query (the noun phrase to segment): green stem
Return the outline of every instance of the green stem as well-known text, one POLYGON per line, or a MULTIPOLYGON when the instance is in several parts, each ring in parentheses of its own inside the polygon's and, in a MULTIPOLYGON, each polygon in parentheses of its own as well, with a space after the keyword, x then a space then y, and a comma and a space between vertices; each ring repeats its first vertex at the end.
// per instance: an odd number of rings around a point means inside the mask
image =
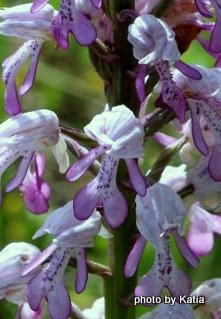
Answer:
MULTIPOLYGON (((132 244, 133 238, 136 232, 135 207, 134 208, 135 195, 128 190, 125 192, 124 190, 124 195, 127 201, 129 209, 129 214, 127 219, 125 223, 118 229, 113 232, 113 238, 110 240, 109 249, 110 266, 112 273, 112 277, 105 278, 104 282, 105 294, 105 313, 106 311, 105 319, 134 319, 136 315, 135 311, 135 307, 131 307, 128 301, 128 296, 134 293, 134 290, 137 283, 137 274, 130 278, 125 278, 124 271, 125 263, 133 243, 132 244)), ((123 172, 123 168, 120 166, 121 172, 123 172)))
MULTIPOLYGON (((109 248, 109 253, 110 265, 112 276, 104 279, 105 301, 105 319, 135 319, 136 315, 135 311, 135 307, 131 307, 127 300, 128 296, 133 293, 137 283, 137 274, 130 278, 125 278, 124 273, 125 263, 133 244, 133 240, 136 233, 135 206, 134 203, 135 199, 135 195, 133 191, 124 187, 120 183, 124 180, 128 180, 127 170, 123 160, 119 166, 117 179, 119 188, 126 200, 128 205, 128 217, 125 223, 120 227, 113 231, 113 238, 110 239, 109 248)), ((118 14, 125 9, 134 9, 134 0, 105 0, 105 7, 108 8, 109 16, 113 22, 114 34, 114 43, 113 52, 119 57, 113 62, 112 71, 112 77, 110 80, 110 89, 107 95, 107 100, 110 106, 124 104, 136 114, 138 114, 139 108, 139 103, 135 89, 134 80, 130 74, 135 68, 136 62, 133 56, 132 47, 127 39, 128 33, 128 25, 132 22, 128 21, 121 22, 118 18, 118 14)))
POLYGON ((134 0, 115 0, 108 1, 110 10, 110 17, 112 21, 113 25, 114 37, 114 46, 113 48, 114 52, 119 58, 114 61, 112 71, 113 69, 112 76, 110 83, 110 89, 107 95, 107 100, 110 106, 125 104, 129 108, 136 114, 138 114, 139 108, 139 102, 136 91, 134 83, 134 79, 131 75, 131 72, 135 69, 137 62, 133 56, 133 52, 132 47, 127 38, 128 36, 128 27, 131 21, 121 21, 119 18, 119 13, 126 9, 134 10, 134 0))

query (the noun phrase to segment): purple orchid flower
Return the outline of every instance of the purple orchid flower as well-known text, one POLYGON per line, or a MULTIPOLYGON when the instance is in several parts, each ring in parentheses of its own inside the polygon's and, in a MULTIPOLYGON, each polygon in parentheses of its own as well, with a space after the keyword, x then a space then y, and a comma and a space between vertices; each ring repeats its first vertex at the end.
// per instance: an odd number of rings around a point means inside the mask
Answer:
POLYGON ((188 244, 192 251, 198 256, 204 256, 208 254, 212 250, 214 242, 214 233, 221 235, 221 216, 216 215, 212 215, 202 208, 197 204, 194 204, 191 208, 189 213, 190 219, 190 226, 188 236, 188 244))
POLYGON ((41 301, 44 297, 47 300, 49 313, 52 319, 67 319, 71 311, 71 301, 63 281, 64 272, 72 256, 76 256, 77 262, 75 288, 78 293, 82 292, 86 286, 87 278, 87 269, 86 262, 85 247, 89 247, 93 246, 93 238, 99 231, 101 226, 99 213, 94 212, 90 218, 83 222, 73 217, 73 211, 72 202, 69 202, 63 207, 56 210, 48 216, 44 224, 37 232, 33 238, 37 238, 47 233, 51 234, 55 237, 52 244, 44 251, 36 256, 28 266, 24 269, 23 274, 25 276, 38 267, 50 256, 50 262, 44 266, 41 272, 28 283, 28 299, 31 309, 35 311, 40 307, 41 301))
POLYGON ((48 199, 49 199, 51 193, 49 185, 41 178, 45 170, 46 162, 45 158, 43 154, 37 153, 33 162, 34 170, 33 174, 29 168, 26 175, 19 188, 23 195, 26 206, 29 211, 35 214, 38 214, 47 212, 49 207, 48 199))
POLYGON ((101 5, 101 1, 91 1, 91 2, 83 0, 60 0, 60 7, 59 12, 53 21, 52 28, 52 32, 57 42, 58 46, 64 49, 69 49, 69 42, 68 37, 69 33, 72 33, 76 40, 82 45, 88 46, 96 40, 96 30, 91 21, 91 17, 96 16, 99 11, 93 4, 101 5))
MULTIPOLYGON (((149 14, 144 14, 135 19, 134 23, 129 26, 129 31, 128 40, 133 46, 133 52, 136 59, 139 60, 139 64, 153 64, 155 67, 159 75, 162 87, 161 94, 161 98, 164 103, 173 109, 180 121, 183 122, 186 108, 186 104, 183 93, 176 85, 170 71, 170 64, 175 65, 184 74, 196 79, 200 79, 201 75, 198 71, 180 61, 179 62, 180 54, 175 39, 175 33, 171 30, 167 24, 154 16, 149 14)), ((143 95, 139 90, 138 92, 139 96, 143 95)))
POLYGON ((25 4, 2 10, 0 10, 0 17, 4 19, 4 21, 0 23, 0 34, 26 39, 25 40, 24 44, 12 55, 5 60, 3 64, 3 80, 6 86, 5 95, 5 110, 10 115, 15 115, 21 112, 21 106, 19 100, 18 95, 22 96, 28 92, 32 86, 35 78, 40 53, 43 42, 52 38, 52 35, 50 30, 54 14, 54 10, 52 6, 48 5, 40 12, 34 16, 30 12, 31 4, 25 4), (20 88, 18 94, 16 84, 16 77, 22 66, 29 57, 31 57, 31 64, 27 74, 20 88))
MULTIPOLYGON (((25 178, 29 167, 36 152, 44 151, 49 148, 53 151, 60 167, 60 172, 65 172, 69 164, 66 149, 66 145, 60 133, 59 122, 55 113, 48 110, 38 110, 40 111, 27 112, 16 116, 7 120, 0 125, 0 177, 8 167, 16 161, 20 157, 22 157, 22 161, 15 177, 11 180, 6 189, 8 192, 21 185, 25 178)), ((37 189, 44 195, 46 199, 49 194, 46 188, 45 184, 38 184, 37 189)), ((33 187, 33 179, 31 184, 27 177, 25 181, 26 185, 28 183, 29 187, 33 187)), ((27 187, 25 191, 26 199, 29 197, 31 188, 27 191, 27 187)))
MULTIPOLYGON (((25 276, 22 276, 22 271, 40 251, 36 246, 27 243, 22 242, 18 243, 12 243, 6 246, 0 253, 0 292, 0 300, 5 299, 12 303, 17 304, 19 307, 17 314, 16 319, 24 319, 28 318, 21 314, 23 307, 27 308, 27 297, 26 293, 27 283, 40 271, 40 267, 36 267, 36 269, 25 276)), ((39 308, 38 311, 33 313, 29 318, 36 319, 41 319, 38 315, 41 311, 39 308)))
POLYGON ((169 241, 169 235, 171 234, 175 237, 176 243, 181 253, 191 266, 195 267, 198 263, 198 260, 189 247, 183 237, 183 227, 185 216, 185 208, 181 199, 169 186, 158 183, 147 189, 146 195, 143 197, 137 195, 136 201, 137 207, 137 226, 141 234, 130 254, 125 267, 125 273, 126 277, 132 276, 136 269, 140 258, 145 247, 145 241, 150 241, 156 251, 156 255, 154 264, 148 274, 143 277, 135 290, 135 294, 146 296, 159 295, 164 287, 168 288, 172 296, 177 297, 181 294, 189 294, 191 289, 191 284, 190 280, 182 271, 178 269, 173 260, 170 252, 169 241), (167 198, 167 202, 165 204, 165 198, 167 198))
POLYGON ((174 305, 169 304, 165 304, 163 303, 156 307, 153 311, 149 312, 138 319, 154 319, 152 318, 161 319, 195 319, 195 315, 193 310, 191 306, 186 304, 180 304, 176 302, 174 305))
POLYGON ((99 115, 95 116, 91 122, 84 128, 86 134, 92 139, 98 142, 100 146, 92 150, 80 160, 73 165, 69 170, 67 174, 67 180, 74 181, 80 177, 97 158, 105 153, 100 170, 96 178, 79 191, 75 197, 74 202, 74 206, 75 216, 82 220, 87 219, 92 213, 96 206, 102 206, 104 210, 104 215, 108 223, 112 227, 118 227, 123 223, 127 215, 127 205, 125 200, 118 188, 116 182, 116 175, 119 162, 120 159, 125 159, 131 183, 136 192, 144 197, 146 190, 144 179, 137 165, 135 158, 143 156, 143 147, 144 129, 141 123, 127 107, 122 105, 113 107, 111 111, 105 111, 99 115), (84 200, 86 195, 87 201, 84 200))

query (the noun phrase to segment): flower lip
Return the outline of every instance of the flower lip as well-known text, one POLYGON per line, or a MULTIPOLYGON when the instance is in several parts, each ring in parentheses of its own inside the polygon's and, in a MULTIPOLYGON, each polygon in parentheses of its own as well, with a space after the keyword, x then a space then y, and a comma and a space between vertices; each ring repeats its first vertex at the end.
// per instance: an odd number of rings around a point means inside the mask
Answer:
POLYGON ((158 183, 148 188, 145 196, 143 197, 137 195, 136 199, 137 213, 137 225, 139 230, 146 240, 150 240, 150 241, 155 247, 161 251, 163 249, 162 245, 163 245, 161 236, 175 228, 181 236, 183 233, 184 222, 185 216, 185 208, 181 199, 169 186, 158 183), (151 219, 147 217, 151 215, 151 219), (167 198, 167 201, 164 199, 167 198))

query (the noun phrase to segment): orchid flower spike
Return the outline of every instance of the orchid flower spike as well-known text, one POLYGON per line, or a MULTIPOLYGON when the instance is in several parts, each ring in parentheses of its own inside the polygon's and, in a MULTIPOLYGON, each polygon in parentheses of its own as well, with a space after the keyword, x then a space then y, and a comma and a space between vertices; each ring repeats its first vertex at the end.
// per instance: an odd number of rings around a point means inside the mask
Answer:
POLYGON ((48 311, 52 319, 68 319, 71 309, 71 301, 64 283, 63 278, 64 272, 68 264, 71 257, 76 257, 77 261, 75 288, 78 293, 83 291, 87 282, 87 272, 85 248, 93 246, 93 238, 99 231, 101 227, 100 216, 99 212, 94 212, 90 218, 85 221, 80 221, 73 217, 73 208, 72 202, 68 202, 65 206, 58 209, 49 215, 44 224, 36 233, 33 238, 37 238, 47 233, 54 235, 53 243, 34 259, 23 272, 23 275, 27 275, 42 264, 50 255, 50 262, 44 266, 41 272, 28 283, 28 299, 31 309, 35 311, 40 307, 41 301, 44 297, 47 301, 48 305, 48 311))
POLYGON ((143 197, 137 195, 136 199, 137 211, 137 226, 142 236, 136 244, 137 248, 132 250, 134 254, 130 254, 125 267, 125 275, 131 277, 136 269, 134 265, 138 264, 138 260, 141 256, 144 248, 144 241, 150 241, 156 252, 155 262, 148 274, 143 277, 135 290, 135 295, 151 296, 154 295, 159 296, 164 286, 168 289, 173 297, 177 297, 181 294, 189 294, 191 287, 191 283, 189 278, 180 270, 176 266, 172 258, 169 245, 169 235, 172 234, 175 238, 178 247, 180 252, 190 265, 195 267, 199 262, 188 246, 183 236, 185 213, 185 208, 181 199, 169 186, 158 183, 147 189, 147 194, 143 197))
MULTIPOLYGON (((22 309, 28 309, 27 301, 27 297, 26 290, 28 282, 38 273, 40 272, 40 267, 36 267, 36 269, 25 276, 22 276, 22 271, 32 260, 40 251, 38 248, 33 245, 22 242, 17 243, 12 243, 6 246, 0 253, 0 299, 5 299, 12 303, 17 304, 19 307, 16 318, 21 319, 28 318, 21 315, 22 309)), ((31 319, 39 319, 41 318, 37 315, 41 312, 39 308, 36 312, 32 312, 32 316, 28 317, 31 319)))
MULTIPOLYGON (((40 110, 21 114, 7 120, 0 125, 0 177, 8 167, 16 161, 19 157, 23 157, 16 176, 11 180, 6 189, 8 192, 21 185, 24 180, 22 191, 24 191, 26 203, 29 201, 28 206, 34 205, 33 201, 36 200, 36 196, 43 196, 47 202, 49 194, 49 190, 45 184, 42 184, 40 177, 43 172, 43 168, 39 162, 35 167, 38 171, 32 181, 30 181, 30 176, 26 176, 29 167, 37 152, 41 152, 50 148, 53 152, 58 162, 59 166, 60 172, 66 172, 69 162, 66 146, 60 131, 58 118, 54 112, 47 110, 40 110), (35 188, 38 193, 33 195, 31 188, 35 188)), ((46 203, 42 203, 44 207, 46 203)))
POLYGON ((192 251, 198 256, 204 256, 208 254, 212 250, 214 242, 214 233, 221 235, 221 216, 211 214, 202 208, 196 203, 191 208, 189 213, 190 221, 190 226, 188 234, 188 244, 192 251))
POLYGON ((186 109, 186 103, 182 92, 176 85, 170 70, 170 65, 175 65, 185 74, 196 79, 200 79, 201 77, 200 73, 196 70, 184 64, 183 62, 179 61, 180 55, 175 38, 175 34, 166 23, 152 15, 148 14, 144 14, 135 19, 134 23, 129 26, 129 31, 128 40, 133 46, 133 52, 136 59, 139 60, 139 64, 153 64, 155 67, 159 75, 162 87, 161 92, 161 96, 158 102, 162 99, 165 104, 174 110, 179 120, 183 123, 186 109))
POLYGON ((123 196, 119 190, 116 183, 116 177, 119 161, 120 159, 124 159, 126 163, 131 183, 136 192, 144 197, 146 190, 144 179, 139 170, 136 159, 143 156, 143 147, 144 129, 139 119, 134 116, 133 112, 123 105, 119 105, 96 116, 92 120, 84 129, 88 137, 98 142, 99 146, 91 151, 69 169, 67 176, 68 180, 73 181, 77 180, 99 156, 105 154, 101 166, 100 170, 96 178, 77 193, 74 200, 74 206, 75 216, 82 220, 87 219, 92 213, 96 206, 102 206, 104 210, 104 216, 108 223, 112 227, 118 227, 123 223, 127 215, 127 204, 123 196))
POLYGON ((4 21, 0 23, 0 34, 21 38, 25 40, 24 44, 12 55, 3 62, 3 80, 6 86, 5 95, 5 110, 10 115, 15 115, 21 112, 21 108, 18 96, 26 94, 32 86, 35 78, 40 52, 42 45, 44 41, 52 39, 51 26, 55 12, 52 6, 48 5, 40 12, 34 15, 30 13, 31 4, 24 4, 1 10, 0 11, 0 18, 4 18, 4 21), (22 66, 29 57, 31 57, 31 64, 28 72, 18 92, 17 93, 16 81, 16 77, 22 66))
POLYGON ((194 311, 193 310, 191 306, 186 304, 180 304, 176 302, 174 305, 169 304, 165 304, 163 303, 156 307, 153 311, 149 312, 138 319, 195 319, 194 311))

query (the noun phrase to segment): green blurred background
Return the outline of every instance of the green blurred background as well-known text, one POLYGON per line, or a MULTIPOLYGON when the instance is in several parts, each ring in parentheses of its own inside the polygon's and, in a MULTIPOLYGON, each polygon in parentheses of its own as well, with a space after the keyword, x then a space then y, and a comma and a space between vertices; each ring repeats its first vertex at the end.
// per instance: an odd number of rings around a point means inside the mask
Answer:
MULTIPOLYGON (((70 51, 64 51, 57 49, 53 43, 44 43, 35 83, 31 91, 20 99, 24 110, 27 111, 36 110, 40 108, 50 109, 56 112, 61 122, 66 125, 82 129, 94 115, 101 112, 105 105, 102 82, 91 65, 89 59, 87 49, 77 46, 72 37, 70 38, 70 51)), ((18 241, 24 241, 31 242, 43 249, 51 241, 48 237, 33 241, 31 239, 36 230, 41 226, 46 216, 36 216, 29 213, 25 209, 21 195, 17 190, 3 196, 3 205, 1 209, 0 224, 0 249, 11 242, 18 241)), ((85 174, 78 182, 69 184, 63 175, 59 175, 57 166, 52 156, 48 154, 49 163, 45 177, 52 187, 52 196, 50 202, 50 212, 71 200, 75 192, 84 184, 91 179, 90 174, 85 174)), ((215 248, 209 256, 201 259, 200 266, 194 270, 189 267, 178 254, 173 244, 176 263, 192 276, 194 288, 203 281, 215 277, 221 277, 221 260, 220 255, 221 237, 216 237, 215 248)), ((102 296, 102 280, 90 274, 87 289, 80 295, 74 294, 74 270, 69 268, 66 274, 66 281, 72 296, 73 301, 81 308, 90 307, 95 299, 102 296)), ((213 65, 213 61, 200 47, 196 42, 191 47, 183 57, 186 62, 199 64, 210 67, 213 65)), ((17 49, 22 40, 0 36, 0 63, 17 49)), ((99 238, 95 240, 95 249, 88 249, 88 257, 107 264, 107 244, 105 239, 99 238)), ((142 166, 144 174, 160 153, 160 147, 149 140, 146 146, 146 159, 142 166)), ((0 319, 11 319, 15 313, 16 307, 3 300, 0 304, 0 319)), ((140 273, 145 274, 152 264, 154 255, 152 249, 148 247, 143 257, 143 261, 140 267, 140 273)), ((4 87, 1 79, 0 84, 0 116, 1 122, 6 118, 3 105, 4 87)), ((15 172, 17 164, 7 170, 2 179, 3 191, 6 184, 15 172)), ((7 1, 0 0, 0 7, 16 5, 29 2, 23 0, 17 1, 13 0, 7 1)), ((27 69, 27 64, 18 75, 18 84, 21 83, 27 69)), ((58 0, 49 1, 58 9, 58 0)), ((138 307, 139 313, 143 313, 146 309, 138 307)), ((178 159, 174 158, 174 163, 178 165, 178 159)))

